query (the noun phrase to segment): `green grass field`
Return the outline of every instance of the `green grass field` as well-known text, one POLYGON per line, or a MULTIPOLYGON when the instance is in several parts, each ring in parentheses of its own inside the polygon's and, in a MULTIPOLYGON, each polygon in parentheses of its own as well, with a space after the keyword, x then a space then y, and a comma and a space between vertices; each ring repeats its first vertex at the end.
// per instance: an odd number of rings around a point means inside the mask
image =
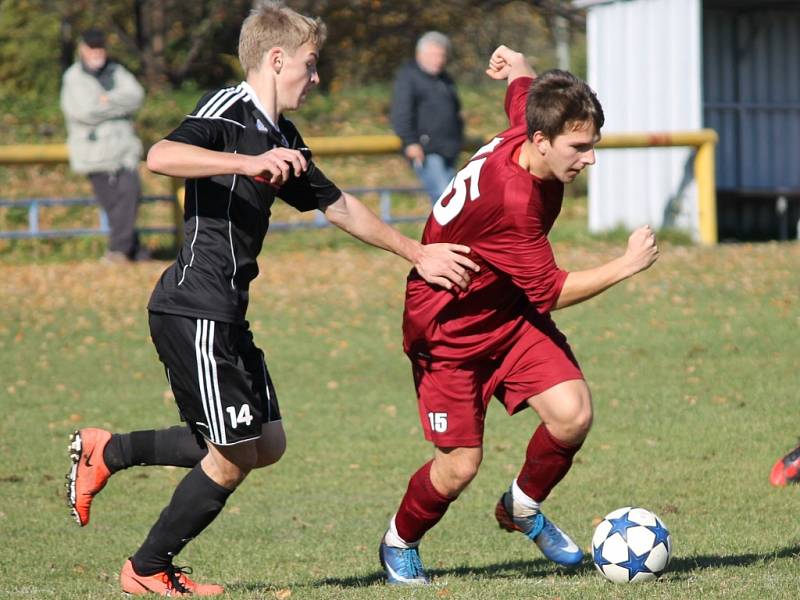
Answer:
MULTIPOLYGON (((564 574, 551 567, 525 538, 499 531, 491 514, 497 498, 516 473, 536 420, 530 411, 511 418, 493 404, 486 428, 486 458, 479 476, 425 540, 421 552, 435 584, 427 589, 394 589, 383 585, 376 555, 378 542, 411 474, 431 454, 418 425, 409 366, 400 349, 400 322, 405 265, 400 259, 350 243, 336 232, 272 234, 261 261, 262 274, 253 287, 249 316, 278 388, 290 447, 283 461, 269 470, 254 473, 231 498, 219 519, 184 551, 177 563, 193 565, 199 580, 226 583, 229 598, 564 598, 796 598, 800 565, 800 529, 796 518, 800 489, 772 489, 766 480, 773 461, 795 443, 798 432, 799 244, 727 245, 710 249, 669 242, 655 268, 589 302, 555 314, 580 359, 596 400, 596 423, 572 471, 546 503, 546 512, 584 547, 590 543, 594 520, 619 506, 641 505, 659 514, 671 530, 675 549, 670 571, 658 582, 624 587, 603 581, 588 561, 576 573, 564 574)), ((86 260, 62 259, 39 265, 23 261, 1 264, 0 389, 4 416, 0 423, 0 598, 118 598, 117 573, 166 503, 184 471, 172 468, 134 468, 116 475, 95 502, 91 524, 83 530, 70 521, 63 497, 67 438, 75 428, 92 425, 121 430, 168 426, 178 418, 147 332, 145 305, 152 286, 166 263, 158 262, 117 269, 86 260)), ((554 233, 558 262, 568 270, 591 266, 618 253, 620 239, 591 239, 569 217, 554 233)))

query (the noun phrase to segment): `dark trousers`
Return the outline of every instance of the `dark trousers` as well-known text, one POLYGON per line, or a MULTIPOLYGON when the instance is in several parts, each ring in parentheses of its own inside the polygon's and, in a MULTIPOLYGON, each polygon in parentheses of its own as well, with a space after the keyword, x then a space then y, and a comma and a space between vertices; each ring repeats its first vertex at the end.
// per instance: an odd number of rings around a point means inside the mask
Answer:
POLYGON ((95 196, 107 215, 110 229, 109 244, 109 251, 123 253, 130 259, 135 259, 139 248, 139 241, 135 226, 141 189, 138 172, 126 169, 121 169, 112 173, 100 172, 90 173, 89 178, 93 188, 95 196))

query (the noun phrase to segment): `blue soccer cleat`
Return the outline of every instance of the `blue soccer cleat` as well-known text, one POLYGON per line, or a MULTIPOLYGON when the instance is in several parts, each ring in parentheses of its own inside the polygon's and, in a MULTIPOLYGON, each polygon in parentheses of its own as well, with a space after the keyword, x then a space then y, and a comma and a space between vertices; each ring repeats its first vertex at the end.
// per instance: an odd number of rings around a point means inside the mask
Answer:
POLYGON ((583 553, 576 543, 540 512, 529 517, 512 517, 513 498, 510 491, 503 494, 497 504, 495 511, 495 515, 500 527, 508 531, 520 531, 533 541, 539 548, 545 557, 563 567, 575 567, 583 560, 583 553))
POLYGON ((382 541, 379 548, 379 556, 381 564, 386 571, 387 583, 402 585, 428 585, 430 581, 423 567, 417 547, 409 548, 400 548, 388 546, 382 541))

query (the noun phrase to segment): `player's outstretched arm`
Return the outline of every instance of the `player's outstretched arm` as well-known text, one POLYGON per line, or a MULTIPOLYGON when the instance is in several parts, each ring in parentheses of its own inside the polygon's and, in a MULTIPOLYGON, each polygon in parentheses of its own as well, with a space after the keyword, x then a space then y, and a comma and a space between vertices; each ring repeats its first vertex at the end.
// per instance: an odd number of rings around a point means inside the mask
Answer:
POLYGON ((152 146, 147 156, 147 166, 151 171, 173 177, 192 178, 209 177, 217 175, 234 175, 261 176, 273 185, 278 186, 285 182, 292 173, 299 175, 307 169, 307 160, 299 150, 284 148, 274 148, 259 155, 248 155, 217 151, 190 144, 168 140, 161 140, 152 146))
POLYGON ((486 73, 491 78, 497 80, 507 80, 509 85, 514 80, 520 77, 536 77, 536 73, 522 53, 513 50, 504 45, 500 45, 491 55, 486 73))
POLYGON ((397 254, 412 263, 421 277, 429 283, 450 289, 455 285, 466 290, 470 281, 470 272, 477 272, 480 268, 466 256, 470 250, 467 246, 445 243, 424 245, 407 237, 382 221, 356 198, 344 192, 338 200, 324 207, 323 212, 330 222, 361 241, 397 254))
POLYGON ((554 308, 558 309, 580 303, 602 292, 616 284, 650 267, 660 256, 654 231, 648 226, 643 226, 635 230, 629 237, 626 251, 624 255, 601 266, 589 270, 570 272, 566 279, 554 308))

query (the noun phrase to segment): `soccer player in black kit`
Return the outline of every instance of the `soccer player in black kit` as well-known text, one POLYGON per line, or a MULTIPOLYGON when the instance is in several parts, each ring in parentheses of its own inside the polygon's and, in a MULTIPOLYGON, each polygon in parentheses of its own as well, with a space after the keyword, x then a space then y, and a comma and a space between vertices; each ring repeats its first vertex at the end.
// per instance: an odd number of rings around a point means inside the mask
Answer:
POLYGON ((113 473, 133 465, 172 465, 190 468, 139 549, 125 562, 120 575, 122 591, 132 594, 185 595, 217 595, 224 592, 222 585, 196 583, 171 560, 217 517, 229 496, 251 471, 279 461, 286 445, 277 398, 261 351, 254 343, 246 318, 249 282, 258 275, 257 257, 268 229, 271 206, 276 196, 301 211, 320 209, 331 222, 356 238, 406 258, 426 281, 446 287, 466 287, 475 264, 465 256, 469 248, 453 244, 421 245, 386 225, 354 197, 339 190, 315 165, 297 129, 281 113, 298 108, 319 79, 315 65, 327 32, 322 22, 294 12, 279 2, 264 2, 251 12, 240 32, 239 55, 246 78, 245 82, 204 95, 193 112, 172 133, 152 147, 146 160, 151 171, 186 179, 185 241, 175 262, 161 276, 148 305, 151 335, 186 426, 119 434, 89 427, 75 431, 69 448, 72 466, 68 476, 68 500, 80 526, 88 524, 91 502, 113 473))

